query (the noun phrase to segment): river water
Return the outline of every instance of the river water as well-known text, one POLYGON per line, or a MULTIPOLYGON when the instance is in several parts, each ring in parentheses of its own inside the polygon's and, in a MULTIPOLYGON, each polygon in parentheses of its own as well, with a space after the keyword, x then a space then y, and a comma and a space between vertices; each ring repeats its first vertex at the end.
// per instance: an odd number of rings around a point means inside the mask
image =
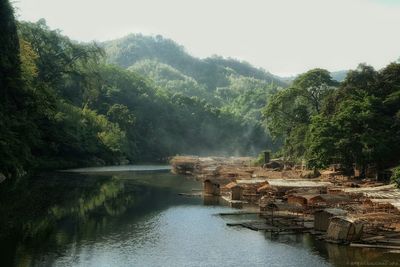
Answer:
POLYGON ((400 266, 400 255, 394 251, 352 248, 315 241, 311 235, 293 235, 271 236, 267 233, 253 231, 237 227, 228 227, 225 223, 230 222, 258 219, 253 215, 219 216, 218 213, 237 211, 220 200, 182 196, 177 193, 190 193, 201 188, 201 184, 187 177, 170 174, 168 166, 151 166, 147 165, 74 170, 74 172, 51 173, 17 181, 6 181, 0 185, 0 266, 213 266, 400 266))

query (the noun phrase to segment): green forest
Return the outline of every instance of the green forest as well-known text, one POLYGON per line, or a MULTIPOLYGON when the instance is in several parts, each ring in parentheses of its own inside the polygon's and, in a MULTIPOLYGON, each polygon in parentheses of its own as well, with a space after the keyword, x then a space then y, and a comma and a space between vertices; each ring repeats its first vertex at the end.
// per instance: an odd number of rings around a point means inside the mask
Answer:
POLYGON ((189 55, 182 46, 165 37, 132 34, 120 39, 99 43, 82 43, 72 40, 56 29, 51 29, 43 19, 35 23, 15 20, 13 9, 8 1, 0 1, 0 129, 0 172, 7 177, 20 176, 33 171, 62 169, 82 166, 109 165, 142 162, 166 162, 168 157, 178 154, 217 155, 256 155, 266 149, 295 163, 303 162, 311 168, 322 168, 334 163, 339 163, 351 170, 355 164, 364 170, 370 165, 382 170, 399 165, 400 133, 400 63, 392 62, 380 71, 362 63, 357 69, 334 74, 322 69, 313 69, 290 80, 284 79, 242 61, 217 56, 201 59, 189 55))

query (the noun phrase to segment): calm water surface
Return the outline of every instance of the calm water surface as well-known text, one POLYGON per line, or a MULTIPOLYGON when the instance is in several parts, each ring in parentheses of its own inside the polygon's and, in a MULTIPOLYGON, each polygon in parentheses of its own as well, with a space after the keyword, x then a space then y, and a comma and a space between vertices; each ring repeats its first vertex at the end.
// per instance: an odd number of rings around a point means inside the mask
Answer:
POLYGON ((310 235, 289 235, 272 237, 268 234, 235 227, 226 227, 227 222, 258 219, 251 216, 218 216, 216 213, 236 211, 218 200, 179 196, 180 191, 189 193, 202 187, 199 183, 185 177, 170 174, 167 167, 146 165, 117 167, 101 169, 83 169, 70 173, 47 174, 15 182, 7 181, 0 185, 0 266, 200 266, 396 266, 400 266, 400 254, 384 250, 360 249, 334 245, 316 241, 310 235))

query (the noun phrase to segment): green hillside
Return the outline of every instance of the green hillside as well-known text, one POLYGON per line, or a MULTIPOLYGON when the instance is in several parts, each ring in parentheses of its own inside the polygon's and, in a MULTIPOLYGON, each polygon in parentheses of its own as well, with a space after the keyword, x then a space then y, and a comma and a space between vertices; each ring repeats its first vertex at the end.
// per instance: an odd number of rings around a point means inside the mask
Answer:
POLYGON ((194 96, 205 100, 209 103, 241 118, 258 124, 261 114, 260 109, 266 105, 268 97, 280 87, 286 87, 286 83, 277 77, 261 69, 256 68, 246 62, 242 62, 234 59, 215 56, 204 59, 195 58, 187 53, 184 48, 173 41, 159 36, 146 36, 139 34, 132 34, 123 38, 106 42, 102 44, 106 52, 108 62, 120 66, 149 78, 157 86, 163 88, 171 93, 180 93, 190 97, 194 96))

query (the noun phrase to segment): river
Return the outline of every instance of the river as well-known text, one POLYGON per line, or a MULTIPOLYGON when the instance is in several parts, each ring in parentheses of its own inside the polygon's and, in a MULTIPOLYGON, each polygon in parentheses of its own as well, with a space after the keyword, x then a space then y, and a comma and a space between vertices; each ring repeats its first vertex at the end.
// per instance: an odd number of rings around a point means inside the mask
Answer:
POLYGON ((256 219, 255 215, 219 216, 218 213, 236 211, 221 200, 182 196, 177 193, 189 193, 201 188, 201 184, 189 178, 171 174, 168 166, 151 166, 147 165, 75 170, 71 172, 63 172, 43 174, 39 176, 12 181, 7 180, 0 184, 0 238, 1 266, 161 266, 350 266, 400 266, 400 255, 393 251, 353 248, 330 244, 315 240, 309 235, 292 235, 272 236, 267 233, 253 231, 237 227, 228 227, 225 223, 250 219, 256 219))

